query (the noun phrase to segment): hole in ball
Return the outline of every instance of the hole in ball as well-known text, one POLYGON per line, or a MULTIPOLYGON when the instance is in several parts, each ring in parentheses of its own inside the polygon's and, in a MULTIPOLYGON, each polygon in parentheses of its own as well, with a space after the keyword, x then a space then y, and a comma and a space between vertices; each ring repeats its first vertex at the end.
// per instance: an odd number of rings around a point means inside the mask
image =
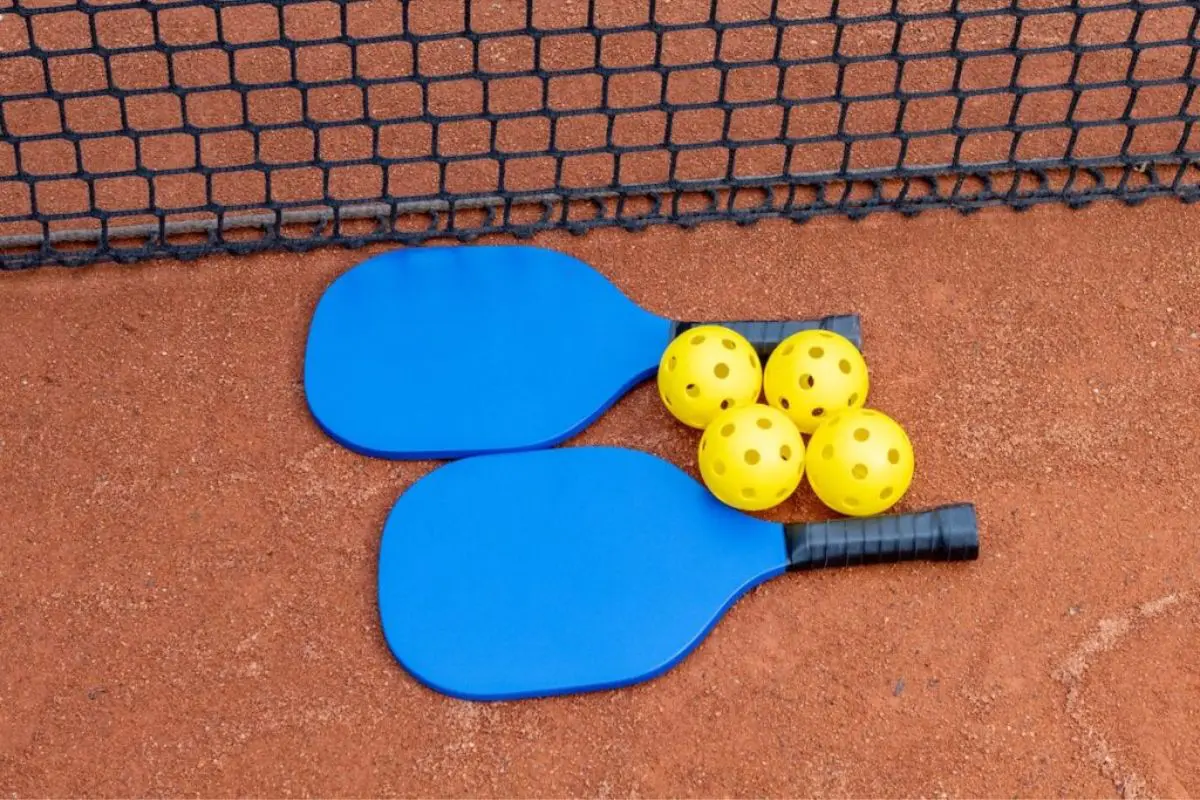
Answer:
POLYGON ((722 362, 715 365, 714 369, 714 373, 718 379, 723 379, 729 376, 730 370, 729 366, 722 362))
POLYGON ((881 500, 885 500, 889 498, 893 493, 893 488, 890 486, 883 488, 880 492, 879 497, 881 500))
POLYGON ((820 347, 811 347, 808 352, 810 357, 815 359, 820 358, 824 355, 824 349, 820 347))
POLYGON ((698 397, 700 393, 699 387, 695 384, 687 384, 685 391, 688 396, 694 398, 698 397))
POLYGON ((842 358, 839 362, 839 368, 841 372, 848 375, 851 370, 851 366, 848 360, 842 358))
POLYGON ((824 407, 814 407, 811 412, 813 417, 821 417, 824 413, 824 407))
POLYGON ((722 475, 725 473, 726 469, 724 462, 720 460, 714 461, 714 470, 717 475, 722 475))
POLYGON ((860 463, 853 466, 852 471, 853 476, 857 479, 865 479, 868 474, 868 468, 863 464, 860 463))
POLYGON ((691 338, 690 343, 693 345, 699 345, 705 341, 705 336, 701 334, 702 335, 696 335, 691 338))
POLYGON ((864 428, 859 428, 855 430, 854 435, 855 440, 860 442, 864 442, 868 440, 870 435, 869 431, 864 428))
POLYGON ((728 423, 722 427, 720 432, 722 436, 728 437, 732 435, 735 431, 735 427, 733 423, 728 423))
POLYGON ((888 460, 892 465, 898 464, 900 459, 900 455, 898 450, 894 448, 888 450, 888 460))
POLYGON ((721 400, 720 408, 723 410, 727 409, 733 404, 733 400, 729 398, 721 400))
POLYGON ((744 487, 741 491, 742 496, 745 498, 751 498, 755 497, 756 493, 754 488, 750 487, 744 487))
POLYGON ((791 447, 785 444, 780 447, 780 458, 785 461, 789 460, 792 454, 791 447))
POLYGON ((847 403, 848 406, 854 406, 858 399, 858 393, 852 393, 849 397, 847 403))
POLYGON ((850 507, 855 507, 859 505, 859 501, 854 497, 845 497, 845 504, 850 507))
POLYGON ((668 363, 668 371, 672 371, 675 369, 677 360, 675 356, 670 356, 668 363))
POLYGON ((726 338, 721 341, 723 345, 727 350, 732 350, 736 349, 736 345, 734 341, 730 339, 726 338))
POLYGON ((760 462, 760 455, 756 449, 750 449, 744 452, 744 459, 748 465, 754 465, 760 462))
POLYGON ((766 430, 772 428, 772 423, 770 419, 764 417, 760 417, 756 423, 759 428, 766 430))
POLYGON ((810 374, 802 374, 799 378, 799 384, 801 389, 809 389, 813 387, 815 383, 814 377, 810 374))
POLYGON ((794 350, 794 344, 788 344, 782 349, 781 354, 786 357, 791 354, 794 350))
POLYGON ((790 409, 790 404, 789 400, 785 397, 780 396, 780 401, 781 407, 785 410, 790 409))
POLYGON ((834 449, 832 445, 825 445, 822 451, 822 457, 827 460, 832 459, 834 453, 834 449))

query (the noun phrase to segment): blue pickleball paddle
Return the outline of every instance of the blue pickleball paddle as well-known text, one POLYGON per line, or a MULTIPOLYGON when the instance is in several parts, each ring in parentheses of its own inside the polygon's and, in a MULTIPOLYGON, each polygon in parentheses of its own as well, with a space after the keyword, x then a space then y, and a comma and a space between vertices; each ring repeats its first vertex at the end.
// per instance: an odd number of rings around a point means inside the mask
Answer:
POLYGON ((705 487, 672 463, 641 451, 610 447, 566 447, 537 451, 478 456, 449 462, 416 482, 396 501, 383 529, 378 572, 378 599, 383 632, 394 657, 421 682, 443 693, 471 700, 502 700, 598 690, 633 684, 661 674, 686 656, 739 597, 753 587, 787 571, 917 559, 970 560, 978 557, 975 508, 964 503, 916 513, 787 525, 761 520, 720 503, 705 487))
MULTIPOLYGON (((334 280, 317 303, 310 325, 304 362, 304 388, 313 418, 332 439, 357 452, 385 458, 452 458, 477 454, 533 449, 558 444, 582 430, 631 388, 655 374, 661 354, 674 336, 697 323, 666 319, 636 305, 600 273, 576 258, 537 246, 434 246, 396 250, 365 260, 334 280)), ((746 335, 764 359, 783 338, 801 329, 822 328, 843 334, 861 348, 859 318, 853 314, 809 320, 723 323, 746 335)))

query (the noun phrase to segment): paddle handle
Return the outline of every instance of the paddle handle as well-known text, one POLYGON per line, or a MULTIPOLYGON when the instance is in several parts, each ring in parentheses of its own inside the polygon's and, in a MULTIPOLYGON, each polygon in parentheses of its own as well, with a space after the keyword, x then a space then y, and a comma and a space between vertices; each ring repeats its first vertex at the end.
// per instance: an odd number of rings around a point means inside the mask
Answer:
POLYGON ((834 315, 810 319, 779 321, 741 321, 707 322, 677 321, 672 325, 671 339, 692 328, 709 324, 721 325, 742 334, 753 346, 764 363, 779 344, 788 337, 802 330, 827 330, 845 336, 861 351, 862 347, 861 320, 857 314, 834 315))
POLYGON ((979 549, 977 516, 973 504, 961 503, 947 505, 920 512, 784 525, 790 570, 800 570, 917 560, 952 561, 977 559, 979 549))

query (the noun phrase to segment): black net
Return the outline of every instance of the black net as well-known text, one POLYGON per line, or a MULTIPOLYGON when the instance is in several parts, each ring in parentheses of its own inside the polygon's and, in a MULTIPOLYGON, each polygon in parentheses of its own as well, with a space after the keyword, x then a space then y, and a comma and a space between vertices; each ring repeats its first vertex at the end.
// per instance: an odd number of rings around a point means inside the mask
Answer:
POLYGON ((1161 194, 1193 201, 1200 193, 1196 1, 1039 0, 183 0, 155 3, 12 0, 0 13, 0 251, 5 267, 118 260, 387 241, 409 243, 503 232, 525 236, 542 229, 757 219, 953 207, 965 211, 996 203, 1021 208, 1053 200, 1079 205, 1104 196, 1134 202, 1161 194))

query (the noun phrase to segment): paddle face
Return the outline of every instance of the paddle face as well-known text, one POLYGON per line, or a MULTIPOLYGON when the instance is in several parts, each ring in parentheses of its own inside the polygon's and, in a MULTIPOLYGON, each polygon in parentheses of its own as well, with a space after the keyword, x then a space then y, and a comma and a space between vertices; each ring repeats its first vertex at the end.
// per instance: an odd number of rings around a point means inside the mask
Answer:
POLYGON ((381 622, 389 647, 403 666, 428 687, 465 699, 496 700, 595 690, 631 684, 658 675, 686 656, 741 593, 787 569, 782 525, 753 518, 718 502, 700 484, 671 463, 640 451, 606 447, 575 447, 455 460, 425 476, 398 499, 382 535, 378 583, 381 622))
POLYGON ((309 407, 319 425, 334 439, 357 452, 388 458, 451 458, 480 453, 532 449, 558 443, 587 426, 632 386, 651 376, 670 337, 670 322, 637 306, 595 269, 570 256, 531 246, 448 246, 397 250, 367 260, 337 278, 323 295, 314 312, 307 343, 304 380, 309 407))

